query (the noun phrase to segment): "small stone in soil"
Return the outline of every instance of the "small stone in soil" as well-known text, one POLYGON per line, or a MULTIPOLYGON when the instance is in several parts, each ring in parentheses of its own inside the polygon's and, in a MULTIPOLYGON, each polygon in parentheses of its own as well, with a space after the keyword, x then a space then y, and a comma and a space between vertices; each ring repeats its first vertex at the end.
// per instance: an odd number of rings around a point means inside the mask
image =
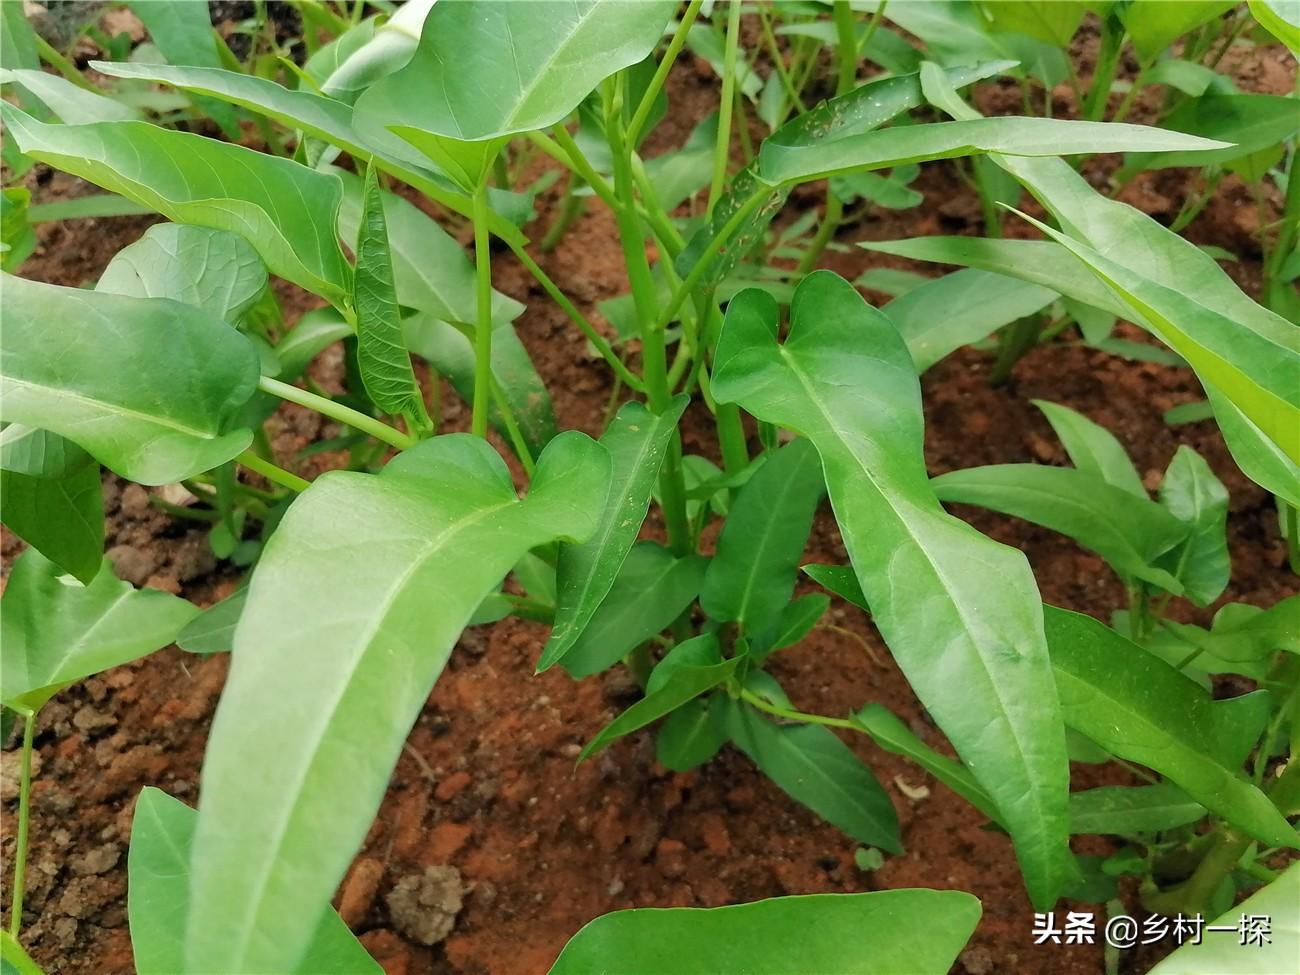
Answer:
POLYGON ((121 850, 120 845, 113 843, 107 843, 100 846, 93 848, 84 854, 71 858, 69 865, 71 870, 75 875, 83 876, 104 874, 115 866, 120 858, 121 850))
POLYGON ((136 586, 142 586, 154 572, 157 567, 157 560, 150 552, 132 545, 120 544, 112 547, 105 554, 112 563, 118 577, 136 586))
POLYGON ((459 870, 449 866, 430 866, 420 875, 411 875, 401 879, 387 895, 386 900, 394 926, 402 935, 419 944, 432 945, 442 941, 453 929, 456 917, 463 905, 463 887, 459 870))

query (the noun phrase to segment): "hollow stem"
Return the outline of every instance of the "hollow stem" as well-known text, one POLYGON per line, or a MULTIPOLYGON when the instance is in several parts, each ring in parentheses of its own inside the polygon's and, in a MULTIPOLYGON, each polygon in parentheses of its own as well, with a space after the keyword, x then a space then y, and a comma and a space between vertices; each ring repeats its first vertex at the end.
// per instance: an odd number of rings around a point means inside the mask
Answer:
POLYGON ((491 306, 491 270, 488 229, 488 206, 487 187, 485 182, 476 191, 473 197, 473 218, 475 251, 476 323, 474 342, 475 358, 474 386, 471 422, 471 434, 486 439, 491 398, 491 339, 492 335, 491 306))
POLYGON ((1107 17, 1103 25, 1100 51, 1089 89, 1083 105, 1083 116, 1086 120, 1097 121, 1103 117, 1116 76, 1120 54, 1125 34, 1123 27, 1112 17, 1107 17))
POLYGON ((729 6, 717 135, 714 154, 709 199, 710 212, 721 195, 726 179, 731 133, 737 55, 740 36, 740 19, 743 6, 740 2, 732 2, 729 6))
POLYGON ((36 720, 36 711, 24 712, 24 730, 20 762, 19 801, 16 841, 14 856, 15 861, 13 887, 11 898, 10 934, 17 939, 21 929, 24 896, 30 813, 31 779, 31 757, 33 749, 36 720))
POLYGON ((260 377, 258 388, 262 391, 310 409, 371 436, 400 450, 407 449, 415 444, 417 440, 377 419, 345 406, 328 398, 268 377, 260 377))
POLYGON ((310 486, 310 482, 293 473, 265 460, 250 450, 246 450, 236 457, 237 462, 269 481, 295 492, 301 492, 310 486))
POLYGON ((1008 379, 1015 365, 1037 342, 1042 326, 1042 318, 1036 314, 1019 319, 1006 327, 1000 332, 998 353, 991 379, 992 385, 1000 385, 1008 379))
POLYGON ((836 718, 784 708, 771 704, 747 689, 739 688, 740 698, 759 710, 783 719, 857 731, 866 733, 863 729, 848 719, 836 718))
POLYGON ((650 83, 647 87, 626 130, 626 139, 631 146, 636 147, 644 126, 653 108, 654 103, 687 39, 690 28, 698 16, 703 0, 691 0, 679 23, 650 83))

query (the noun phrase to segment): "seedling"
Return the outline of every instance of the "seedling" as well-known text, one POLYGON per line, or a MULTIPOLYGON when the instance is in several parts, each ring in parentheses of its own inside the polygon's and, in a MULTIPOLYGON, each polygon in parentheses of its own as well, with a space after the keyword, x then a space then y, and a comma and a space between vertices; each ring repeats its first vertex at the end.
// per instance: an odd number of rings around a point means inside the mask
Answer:
MULTIPOLYGON (((370 827, 405 739, 465 626, 513 614, 554 624, 537 663, 581 677, 626 665, 645 693, 585 746, 581 759, 656 721, 659 760, 689 769, 734 744, 790 795, 857 841, 889 854, 902 850, 893 802, 871 771, 832 730, 865 734, 959 792, 1011 837, 1030 898, 1041 911, 1081 886, 1071 832, 1120 834, 1147 852, 1149 904, 1204 909, 1240 864, 1253 882, 1272 875, 1260 851, 1300 847, 1292 825, 1300 774, 1280 733, 1299 679, 1284 608, 1223 610, 1210 631, 1171 629, 1159 611, 1177 593, 1207 604, 1224 588, 1223 498, 1194 454, 1176 457, 1158 505, 1124 471, 1113 442, 1078 418, 1052 413, 1076 468, 959 472, 931 483, 925 468, 919 373, 953 350, 1065 300, 1140 324, 1196 369, 1242 471, 1292 505, 1300 503, 1300 403, 1292 381, 1300 360, 1292 325, 1245 296, 1209 256, 1128 206, 1102 197, 1058 155, 1216 153, 1228 147, 1199 135, 1125 123, 977 115, 958 92, 1016 67, 1013 59, 942 68, 915 55, 909 69, 861 83, 858 57, 889 58, 881 5, 863 24, 839 1, 829 20, 760 12, 763 42, 782 65, 757 91, 737 4, 718 5, 707 23, 693 0, 675 23, 676 3, 410 3, 389 22, 358 22, 312 58, 297 89, 219 66, 96 62, 96 70, 253 113, 293 154, 280 156, 130 118, 59 125, 4 104, 8 141, 25 156, 76 174, 171 221, 123 252, 92 291, 4 278, 3 434, 44 448, 4 455, 6 476, 41 480, 40 505, 6 506, 6 522, 35 548, 15 569, 54 582, 6 592, 6 698, 12 646, 37 646, 49 591, 73 575, 78 599, 118 585, 99 562, 98 465, 144 485, 187 484, 214 525, 214 549, 256 564, 247 587, 189 623, 179 640, 197 652, 233 651, 230 675, 209 736, 197 813, 152 790, 139 799, 130 868, 132 933, 139 971, 307 971, 338 960, 371 969, 327 904, 370 827), (965 157, 1044 204, 1043 241, 930 238, 874 247, 975 267, 908 291, 881 311, 818 262, 842 222, 842 194, 903 203, 916 165, 965 157), (794 593, 810 525, 827 497, 852 565, 805 567, 830 592, 864 608, 958 759, 930 747, 878 701, 842 717, 796 710, 765 665, 819 624, 831 597, 794 593), (629 285, 619 342, 594 325, 535 261, 523 230, 532 208, 516 177, 541 152, 614 212, 629 285), (512 326, 521 306, 492 288, 492 237, 512 253, 609 366, 621 404, 597 439, 558 429, 545 388, 512 326), (973 530, 939 503, 990 479, 986 503, 1062 528, 1108 558, 1135 594, 1124 632, 1043 603, 1024 555, 973 530), (663 113, 664 81, 687 44, 723 74, 717 117, 679 168, 641 159, 641 142, 663 113), (352 468, 307 480, 270 452, 263 425, 283 400, 344 425, 352 468), (1249 652, 1268 689, 1220 702, 1151 648, 1168 633, 1195 643, 1204 662, 1249 652), (1070 729, 1107 755, 1150 770, 1158 792, 1069 793, 1070 729), (471 406, 470 433, 449 433, 411 362, 414 353, 471 406), (819 225, 771 230, 793 187, 821 179, 829 189, 819 225), (264 289, 269 274, 318 296, 328 307, 287 330, 264 289), (775 38, 812 36, 834 30, 834 97, 814 103, 815 46, 798 40, 787 65, 775 38), (332 397, 302 377, 315 355, 342 340, 347 391, 332 397), (718 456, 684 455, 678 422, 689 408, 715 421, 718 456), (394 189, 421 194, 473 241, 473 263, 446 229, 394 189), (771 135, 755 147, 738 117, 761 89, 771 135), (1018 493, 1047 479, 1071 486, 1052 506, 1030 506, 1018 493), (1091 490, 1123 498, 1126 511, 1090 511, 1091 490), (959 289, 985 298, 934 322, 959 289), (724 519, 712 553, 700 544, 711 519, 724 519), (1191 836, 1203 810, 1214 816, 1208 840, 1191 836), (496 442, 517 462, 523 496, 496 442)), ((589 971, 593 943, 652 964, 646 946, 725 945, 737 964, 759 949, 788 971, 786 932, 815 922, 827 933, 814 966, 851 971, 867 947, 910 971, 946 971, 979 915, 967 894, 898 891, 776 900, 702 913, 614 913, 574 939, 555 970, 589 971)), ((44 671, 21 696, 127 658, 105 653, 88 669, 44 671)), ((173 639, 189 611, 158 626, 132 657, 173 639)))

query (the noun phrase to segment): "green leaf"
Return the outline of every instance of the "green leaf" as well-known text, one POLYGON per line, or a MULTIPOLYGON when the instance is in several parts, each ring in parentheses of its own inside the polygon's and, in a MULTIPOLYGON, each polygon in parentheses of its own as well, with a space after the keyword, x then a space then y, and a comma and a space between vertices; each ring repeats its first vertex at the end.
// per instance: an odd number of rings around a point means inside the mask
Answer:
POLYGON ((637 402, 623 404, 599 441, 609 451, 613 471, 609 494, 602 506, 596 531, 582 544, 560 546, 556 569, 558 594, 554 626, 537 664, 538 673, 561 661, 578 642, 612 588, 644 522, 653 488, 668 446, 689 398, 683 395, 675 398, 662 416, 653 413, 637 402))
POLYGON ((751 649, 751 655, 761 660, 769 653, 795 645, 808 634, 829 608, 830 598, 823 593, 811 593, 796 598, 785 605, 763 634, 755 638, 756 646, 751 649), (759 643, 764 647, 763 653, 758 651, 759 643))
POLYGON ((31 225, 30 191, 23 187, 14 186, 0 190, 0 271, 13 272, 33 253, 37 240, 31 225))
MULTIPOLYGON (((171 975, 183 971, 185 922, 188 911, 191 853, 197 813, 182 802, 155 788, 145 787, 136 801, 128 855, 128 908, 134 961, 138 975, 171 975)), ((323 914, 301 963, 291 970, 300 975, 379 975, 383 971, 351 933, 337 913, 332 908, 323 914)))
POLYGON ((409 730, 463 627, 524 552, 557 538, 584 538, 591 530, 610 475, 605 451, 582 434, 565 432, 542 453, 529 496, 519 500, 505 463, 485 441, 462 434, 428 439, 396 456, 377 476, 344 471, 325 473, 295 500, 263 551, 235 637, 231 668, 205 756, 201 810, 195 835, 186 964, 191 971, 284 971, 300 963, 319 918, 371 823, 409 730))
POLYGON ((1300 109, 1295 98, 1260 94, 1234 94, 1211 92, 1197 98, 1186 101, 1160 122, 1162 127, 1228 143, 1229 147, 1207 152, 1202 151, 1128 155, 1118 177, 1122 182, 1143 169, 1178 167, 1199 167, 1229 164, 1265 150, 1277 149, 1300 130, 1300 109))
POLYGON ((1238 741, 1257 738, 1270 707, 1267 693, 1217 703, 1194 681, 1092 618, 1046 605, 1045 624, 1064 721, 1116 756, 1145 765, 1160 773, 1209 810, 1269 846, 1300 847, 1300 838, 1264 794, 1242 776, 1238 768, 1245 754, 1238 741))
POLYGON ((981 0, 979 6, 994 31, 1021 33, 1057 47, 1068 47, 1089 5, 1078 0, 995 0, 981 0))
POLYGON ((664 766, 675 771, 685 771, 707 762, 718 752, 728 738, 724 721, 726 701, 716 694, 704 699, 698 698, 688 702, 670 714, 656 734, 656 758, 664 766))
POLYGON ((369 397, 382 412, 406 417, 416 428, 429 426, 421 392, 416 382, 404 339, 402 322, 395 289, 393 267, 376 168, 372 165, 367 167, 363 195, 363 209, 356 246, 357 264, 354 276, 353 307, 357 316, 358 362, 362 380, 369 397))
POLYGON ((870 610, 853 567, 816 564, 802 566, 802 571, 825 588, 868 613, 870 610))
POLYGON ((1206 606, 1215 600, 1227 586, 1231 570, 1226 534, 1226 526, 1229 498, 1227 490, 1199 454, 1187 445, 1180 445, 1166 472, 1160 488, 1160 504, 1189 528, 1189 536, 1161 562, 1182 582, 1185 594, 1198 605, 1206 606))
POLYGON ((583 749, 577 761, 583 761, 602 750, 618 738, 637 730, 674 711, 681 706, 728 679, 734 672, 741 658, 732 658, 721 663, 709 666, 682 666, 674 669, 661 687, 647 693, 646 697, 631 706, 601 730, 583 749))
POLYGON ((1119 835, 1166 830, 1197 822, 1206 815, 1206 809, 1169 782, 1143 786, 1106 786, 1070 793, 1071 832, 1077 834, 1108 834, 1119 835))
POLYGON ((1100 152, 1185 151, 1223 148, 1223 143, 1147 126, 1028 117, 995 117, 897 127, 823 141, 813 145, 788 145, 779 140, 780 133, 765 141, 760 149, 758 173, 764 181, 776 184, 804 182, 841 173, 888 168, 908 163, 989 153, 1011 154, 1018 156, 1053 156, 1100 152))
POLYGON ((566 945, 548 975, 586 975, 617 970, 622 975, 712 975, 735 972, 750 975, 786 975, 794 971, 836 973, 840 975, 942 975, 949 970, 977 924, 981 913, 978 899, 962 892, 909 889, 856 894, 828 894, 779 897, 745 904, 714 908, 632 909, 603 915, 582 928, 566 945))
MULTIPOLYGON (((726 232, 729 243, 714 257, 702 279, 702 288, 716 285, 734 269, 761 238, 789 195, 789 187, 773 186, 760 176, 758 159, 753 161, 737 174, 711 211, 709 222, 693 236, 674 262, 678 274, 684 278, 693 270, 715 238, 726 232)), ((763 144, 778 141, 791 147, 814 146, 825 140, 870 131, 924 102, 917 73, 868 82, 853 91, 837 97, 789 121, 763 144)), ((953 84, 960 87, 997 73, 1004 65, 996 64, 954 69, 948 74, 953 84)))
POLYGON ((270 271, 341 305, 351 292, 351 270, 339 247, 335 227, 341 191, 337 178, 291 161, 219 141, 142 122, 106 122, 83 125, 45 125, 4 104, 0 109, 8 133, 26 154, 156 210, 174 222, 196 224, 240 233, 256 248, 270 271))
POLYGON ((893 853, 902 853, 896 814, 891 800, 873 774, 840 739, 824 726, 812 724, 776 725, 748 705, 732 705, 728 729, 732 741, 784 792, 853 838, 893 853))
POLYGON ((1060 440, 1076 469, 1146 501, 1150 498, 1126 450, 1108 430, 1079 413, 1062 405, 1042 400, 1033 400, 1034 405, 1041 410, 1060 440))
POLYGON ((0 32, 0 66, 7 69, 22 69, 39 70, 41 65, 36 42, 36 35, 26 16, 23 3, 10 0, 0 0, 0 24, 3 28, 0 32))
POLYGON ((141 298, 164 297, 200 308, 216 318, 235 325, 257 303, 267 286, 266 268, 250 243, 240 235, 222 230, 182 224, 165 223, 151 226, 140 239, 116 253, 96 284, 96 291, 141 298))
POLYGON ((944 512, 928 481, 922 450, 923 430, 919 385, 910 354, 890 320, 865 303, 848 282, 827 271, 805 277, 792 298, 790 337, 778 344, 778 306, 765 292, 745 291, 731 301, 716 352, 713 391, 718 402, 736 402, 759 419, 780 424, 810 439, 819 451, 834 513, 875 622, 917 694, 1000 809, 1012 835, 1033 901, 1048 905, 1071 880, 1075 868, 1066 845, 1067 770, 1063 727, 1056 707, 1035 582, 1023 554, 996 543, 944 512), (989 591, 988 579, 999 579, 997 590, 989 591))
POLYGON ((248 587, 244 586, 222 600, 203 610, 183 628, 176 638, 177 645, 188 653, 207 654, 230 651, 233 647, 235 630, 242 615, 249 591, 248 587))
MULTIPOLYGON (((43 971, 30 957, 9 931, 0 929, 0 974, 5 975, 44 975, 43 971)), ((21 10, 21 4, 8 3, 0 0, 0 6, 18 6, 21 10)))
POLYGON ((657 543, 640 542, 630 549, 610 588, 582 631, 559 662, 574 679, 589 676, 607 668, 668 626, 698 596, 709 559, 694 554, 678 558, 657 543))
POLYGON ((466 190, 478 184, 498 147, 510 135, 543 129, 564 120, 602 79, 647 57, 659 41, 674 5, 666 0, 638 4, 602 3, 583 0, 565 5, 462 3, 435 5, 425 18, 418 47, 406 66, 374 84, 356 101, 357 116, 362 132, 391 130, 439 163, 466 190))
POLYGON ((38 710, 58 690, 77 680, 146 655, 169 644, 197 610, 185 600, 157 590, 137 589, 117 578, 107 560, 88 585, 82 585, 34 549, 29 549, 16 560, 0 602, 0 644, 3 648, 3 669, 0 675, 0 703, 16 709, 38 710))
POLYGON ((0 431, 0 518, 9 529, 82 583, 89 583, 101 566, 104 538, 103 505, 99 466, 84 450, 64 438, 40 429, 15 423, 0 431))
POLYGON ((32 205, 28 212, 31 223, 50 222, 77 219, 140 215, 152 213, 151 209, 117 194, 96 194, 32 205))
POLYGON ((1134 46, 1142 60, 1149 61, 1180 37, 1207 22, 1220 17, 1236 4, 1231 0, 1182 0, 1176 4, 1161 0, 1134 0, 1119 7, 1119 14, 1134 46))
POLYGON ((1300 899, 1300 862, 1292 864, 1281 876, 1213 921, 1213 925, 1236 930, 1244 917, 1257 916, 1269 919, 1268 939, 1260 944, 1243 944, 1230 934, 1214 937, 1207 936, 1198 943, 1185 943, 1151 969, 1151 975, 1255 975, 1262 972, 1287 972, 1295 968, 1295 960, 1300 954, 1300 912, 1295 908, 1300 899))
POLYGON ((716 621, 741 623, 750 635, 758 633, 774 622, 793 594, 795 579, 816 508, 824 492, 820 458, 815 448, 807 440, 795 440, 772 453, 738 493, 718 539, 716 552, 706 574, 700 600, 702 608, 716 621))
POLYGON ((1300 55, 1300 13, 1293 4, 1287 4, 1280 0, 1247 0, 1250 12, 1258 23, 1279 40, 1294 54, 1300 55))
POLYGON ((1057 298, 1056 292, 1035 284, 1013 280, 1003 275, 972 269, 965 269, 931 280, 894 299, 881 309, 901 333, 919 374, 957 349, 984 338, 996 330, 1018 319, 1038 312, 1057 298))
POLYGON ((1032 464, 1005 464, 958 470, 933 479, 932 487, 941 501, 973 504, 1033 522, 1066 535, 1103 557, 1122 576, 1142 579, 1177 595, 1183 591, 1176 577, 1156 565, 1157 558, 1187 537, 1189 527, 1153 501, 1139 498, 1085 471, 1032 464))
POLYGON ((41 284, 4 275, 5 317, 0 362, 0 388, 6 420, 40 426, 79 444, 100 462, 127 479, 146 484, 166 484, 215 467, 237 455, 251 443, 252 431, 232 429, 240 410, 254 392, 258 377, 258 357, 248 340, 223 323, 187 305, 162 299, 139 299, 41 284))
POLYGON ((0 70, 0 84, 14 83, 37 98, 64 123, 75 124, 102 121, 143 119, 143 113, 115 99, 88 90, 60 76, 45 71, 20 69, 16 70, 0 70))
POLYGON ((852 715, 851 720, 866 733, 884 750, 910 759, 958 794, 962 796, 993 822, 999 821, 998 810, 983 788, 977 783, 968 769, 959 762, 930 748, 899 718, 881 704, 872 703, 852 715))

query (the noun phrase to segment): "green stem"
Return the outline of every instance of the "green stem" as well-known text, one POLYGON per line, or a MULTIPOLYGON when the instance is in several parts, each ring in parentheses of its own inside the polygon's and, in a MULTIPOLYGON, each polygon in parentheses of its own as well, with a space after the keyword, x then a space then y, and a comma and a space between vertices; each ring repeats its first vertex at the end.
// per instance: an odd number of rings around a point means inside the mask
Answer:
POLYGON ((301 492, 310 486, 310 482, 280 467, 265 460, 250 450, 246 450, 236 457, 237 462, 269 481, 296 492, 301 492))
POLYGON ((491 385, 492 397, 511 445, 525 472, 531 478, 536 467, 529 447, 503 389, 495 377, 491 377, 491 385))
POLYGON ((47 42, 39 33, 33 32, 35 37, 37 52, 40 58, 56 68, 62 76, 77 86, 91 92, 98 94, 104 94, 97 87, 87 80, 71 61, 47 42))
POLYGON ((1083 107, 1082 114, 1086 120, 1097 121, 1103 117, 1116 76, 1121 51, 1125 33, 1123 27, 1112 17, 1107 17, 1103 25, 1101 46, 1091 82, 1083 107))
POLYGON ((826 182, 825 204, 823 218, 814 237, 799 262, 796 272, 796 276, 802 276, 810 272, 814 267, 838 229, 843 212, 842 203, 833 191, 829 178, 826 182))
POLYGON ((539 246, 544 253, 552 250, 560 241, 576 219, 582 209, 582 199, 574 192, 580 179, 576 174, 570 173, 567 177, 559 216, 548 229, 539 246))
MULTIPOLYGON (((771 22, 771 16, 766 4, 759 3, 758 10, 764 39, 786 96, 790 103, 797 108, 799 114, 805 113, 807 109, 784 61, 771 22)), ((788 108, 785 113, 779 113, 778 125, 784 121, 788 108)))
POLYGON ((848 0, 833 0, 833 18, 837 36, 837 76, 836 95, 843 94, 852 89, 856 78, 858 53, 853 12, 848 0))
POLYGON ((1300 150, 1293 150, 1287 177, 1287 186, 1279 232, 1263 268, 1263 283, 1262 292, 1266 304, 1275 312, 1280 303, 1278 292, 1285 283, 1277 280, 1284 263, 1295 248, 1300 231, 1300 166, 1297 162, 1300 157, 1300 150))
POLYGON ((1281 501, 1283 524, 1287 544, 1289 565, 1293 573, 1300 575, 1300 511, 1295 507, 1284 501, 1281 501))
POLYGON ((1036 314, 1021 318, 1004 328, 999 335, 999 344, 997 357, 991 379, 992 385, 1000 385, 1007 381, 1015 365, 1037 342, 1042 326, 1042 317, 1036 314))
POLYGON ((475 358, 474 386, 471 423, 471 433, 475 436, 487 438, 492 379, 491 362, 492 312, 491 259, 489 245, 487 187, 485 183, 477 188, 472 200, 475 251, 476 321, 474 344, 475 358))
POLYGON ((381 421, 329 399, 280 381, 264 376, 259 379, 259 389, 285 400, 303 406, 369 435, 400 450, 413 446, 417 441, 413 438, 381 421))
POLYGON ((848 719, 836 718, 784 708, 771 704, 745 688, 739 688, 739 695, 742 700, 759 710, 783 719, 856 731, 866 733, 864 729, 848 719))
POLYGON ((31 775, 31 760, 36 722, 36 711, 26 711, 24 715, 24 730, 20 762, 19 803, 15 853, 14 879, 11 900, 10 934, 17 939, 21 929, 23 907, 30 813, 31 775))
POLYGON ((724 57, 722 87, 719 111, 717 139, 715 146, 709 201, 710 213, 720 197, 726 180, 731 134, 731 124, 734 102, 735 72, 740 33, 740 20, 743 4, 736 0, 729 5, 726 41, 724 57))
POLYGON ((703 0, 691 0, 681 19, 652 79, 641 99, 626 131, 626 140, 633 148, 637 145, 644 126, 653 108, 654 103, 687 39, 687 35, 701 8, 703 0))

